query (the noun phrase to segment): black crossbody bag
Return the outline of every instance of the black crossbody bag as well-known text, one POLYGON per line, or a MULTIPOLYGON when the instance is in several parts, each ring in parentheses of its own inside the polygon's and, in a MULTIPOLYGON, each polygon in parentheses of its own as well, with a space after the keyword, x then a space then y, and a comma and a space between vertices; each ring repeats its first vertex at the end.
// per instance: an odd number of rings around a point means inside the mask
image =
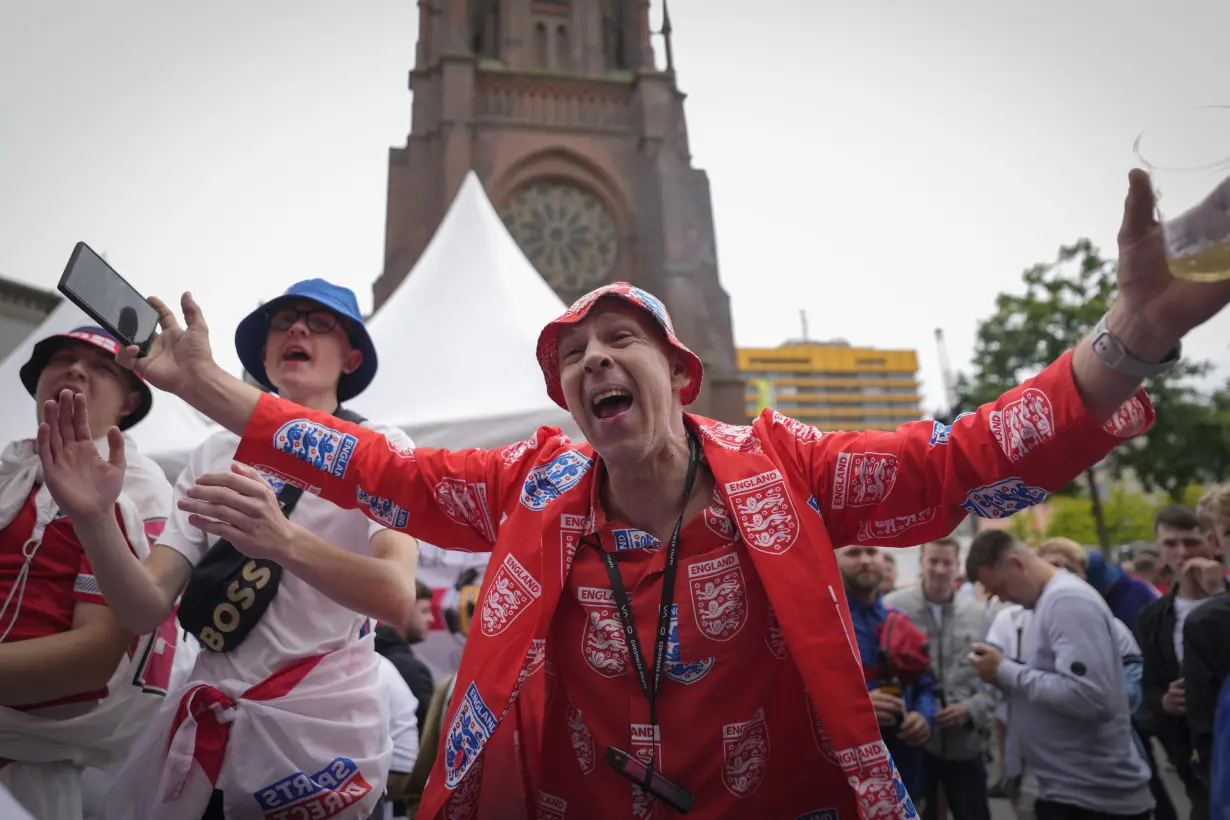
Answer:
MULTIPOLYGON (((269 559, 249 558, 226 539, 219 539, 194 568, 179 605, 178 619, 181 626, 196 637, 203 647, 214 652, 223 653, 235 650, 257 626, 277 594, 284 570, 280 564, 269 559)), ((303 492, 301 488, 288 483, 276 495, 283 514, 289 519, 303 492)), ((341 420, 361 425, 368 421, 361 415, 340 407, 333 415, 341 420)))

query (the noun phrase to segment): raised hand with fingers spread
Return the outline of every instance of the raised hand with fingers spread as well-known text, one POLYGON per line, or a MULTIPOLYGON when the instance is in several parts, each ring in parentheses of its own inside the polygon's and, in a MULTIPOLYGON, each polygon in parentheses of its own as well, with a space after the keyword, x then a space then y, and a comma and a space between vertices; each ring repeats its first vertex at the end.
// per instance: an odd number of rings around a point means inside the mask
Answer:
POLYGON ((160 299, 151 296, 148 301, 158 310, 160 330, 151 343, 146 356, 140 357, 140 348, 134 345, 126 347, 117 354, 116 359, 122 366, 131 369, 155 387, 182 396, 195 380, 201 379, 217 368, 212 356, 208 328, 201 310, 189 292, 180 297, 186 327, 181 327, 171 309, 160 299))
POLYGON ((46 486, 60 508, 74 519, 113 515, 114 506, 123 488, 126 466, 124 437, 119 429, 113 426, 107 430, 108 458, 102 457, 91 435, 86 397, 64 389, 57 400, 46 401, 44 408, 44 420, 38 428, 37 441, 46 486))

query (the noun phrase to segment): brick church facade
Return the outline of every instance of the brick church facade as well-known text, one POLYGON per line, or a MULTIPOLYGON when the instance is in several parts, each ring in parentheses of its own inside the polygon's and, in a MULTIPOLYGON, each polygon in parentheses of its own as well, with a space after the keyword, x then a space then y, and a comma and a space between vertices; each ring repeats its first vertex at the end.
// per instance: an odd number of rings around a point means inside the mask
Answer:
POLYGON ((744 421, 744 384, 737 376, 729 300, 719 280, 708 175, 691 165, 683 95, 676 86, 668 14, 662 9, 667 68, 657 69, 651 41, 650 0, 420 0, 419 40, 410 82, 413 93, 412 127, 405 147, 390 150, 384 270, 373 289, 378 308, 408 274, 428 244, 467 173, 473 168, 518 244, 565 303, 608 281, 626 280, 664 298, 682 340, 700 355, 706 367, 706 387, 693 411, 738 424, 744 421))

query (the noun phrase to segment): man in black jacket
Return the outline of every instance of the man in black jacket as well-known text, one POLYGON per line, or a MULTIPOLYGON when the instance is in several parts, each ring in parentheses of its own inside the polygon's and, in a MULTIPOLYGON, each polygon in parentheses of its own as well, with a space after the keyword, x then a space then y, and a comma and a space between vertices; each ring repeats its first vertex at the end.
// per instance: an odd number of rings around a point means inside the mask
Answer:
POLYGON ((432 590, 421 581, 416 580, 416 599, 411 618, 401 631, 384 623, 376 628, 375 650, 394 664, 418 702, 416 716, 421 737, 434 687, 431 672, 421 659, 414 655, 411 645, 424 641, 432 621, 432 590))
MULTIPOLYGON (((1195 775, 1206 785, 1212 785, 1209 776, 1216 708, 1221 690, 1230 674, 1230 593, 1225 592, 1195 610, 1184 626, 1184 654, 1182 667, 1187 693, 1187 717, 1193 750, 1192 763, 1195 775)), ((1215 550, 1224 558, 1225 550, 1230 544, 1230 483, 1215 488, 1203 497, 1197 507, 1198 516, 1210 534, 1209 538, 1215 550)), ((1216 586, 1216 579, 1209 579, 1207 583, 1216 586)))
POLYGON ((1160 740, 1172 765, 1176 768, 1191 802, 1193 820, 1205 820, 1209 815, 1209 789, 1193 774, 1191 735, 1187 718, 1187 697, 1186 682, 1182 674, 1184 621, 1198 606, 1224 589, 1219 563, 1214 560, 1216 546, 1191 507, 1171 506, 1160 511, 1155 520, 1155 531, 1163 562, 1174 570, 1175 581, 1167 595, 1151 603, 1140 611, 1134 631, 1144 660, 1142 687, 1143 700, 1138 717, 1144 727, 1160 740))
POLYGON ((1224 593, 1193 612, 1184 627, 1185 653, 1182 667, 1187 686, 1187 718, 1193 751, 1192 760, 1193 773, 1206 787, 1212 785, 1209 779, 1216 709, 1220 692, 1230 673, 1230 593, 1224 593))

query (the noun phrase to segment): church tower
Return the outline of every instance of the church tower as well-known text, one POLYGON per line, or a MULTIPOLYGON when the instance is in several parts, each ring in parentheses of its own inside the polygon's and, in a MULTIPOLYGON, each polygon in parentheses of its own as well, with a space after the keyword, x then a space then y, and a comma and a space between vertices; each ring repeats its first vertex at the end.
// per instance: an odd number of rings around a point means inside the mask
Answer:
POLYGON ((703 359, 706 385, 692 411, 737 424, 746 419, 743 382, 737 375, 729 300, 719 281, 711 198, 706 173, 692 166, 681 91, 675 82, 669 13, 664 0, 661 32, 666 50, 666 70, 658 70, 651 41, 650 0, 419 0, 419 41, 409 84, 413 92, 412 126, 405 147, 390 150, 384 271, 373 288, 377 308, 408 274, 428 244, 467 173, 473 168, 521 249, 566 304, 603 283, 624 280, 644 288, 665 300, 681 339, 703 359))

